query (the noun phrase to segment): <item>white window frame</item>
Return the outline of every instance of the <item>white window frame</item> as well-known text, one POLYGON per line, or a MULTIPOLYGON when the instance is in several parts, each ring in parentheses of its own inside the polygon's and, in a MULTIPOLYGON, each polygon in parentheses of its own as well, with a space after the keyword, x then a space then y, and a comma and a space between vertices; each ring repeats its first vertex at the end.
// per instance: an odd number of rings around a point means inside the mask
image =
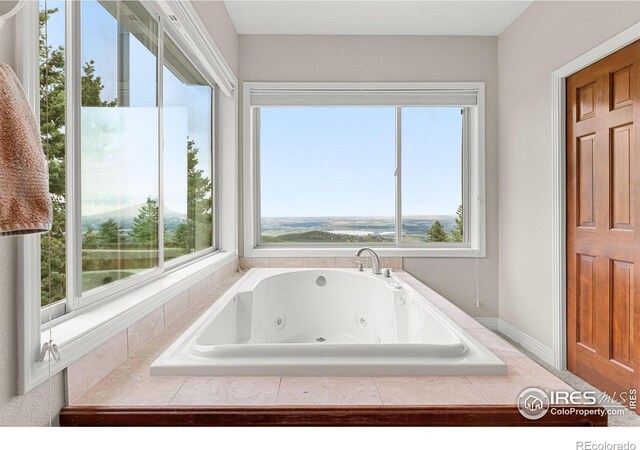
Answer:
MULTIPOLYGON (((67 90, 71 95, 66 107, 67 153, 67 201, 66 205, 67 245, 67 298, 46 307, 46 312, 42 316, 42 322, 48 320, 50 309, 52 318, 57 318, 66 313, 75 311, 96 302, 110 299, 143 283, 149 282, 180 266, 219 251, 218 246, 218 216, 216 196, 218 191, 217 160, 218 146, 216 141, 217 131, 217 122, 216 99, 218 95, 218 88, 211 76, 205 77, 203 68, 197 66, 197 56, 180 42, 179 37, 174 39, 175 31, 168 27, 165 19, 156 6, 148 3, 142 3, 156 20, 158 45, 156 70, 158 94, 157 98, 158 118, 158 204, 163 204, 164 191, 163 140, 163 96, 162 87, 164 66, 163 55, 165 34, 169 35, 176 44, 181 47, 199 72, 208 80, 212 99, 211 110, 211 171, 213 178, 213 190, 214 218, 211 247, 165 262, 164 257, 164 233, 158 233, 158 265, 143 272, 107 285, 97 287, 83 292, 82 283, 82 247, 80 195, 81 183, 79 150, 81 146, 80 125, 81 73, 82 62, 80 58, 81 38, 81 2, 66 2, 66 34, 65 51, 67 90)), ((160 213, 159 229, 163 229, 163 217, 160 213)))
MULTIPOLYGON (((401 106, 413 106, 407 96, 409 91, 441 91, 446 92, 475 90, 477 97, 476 107, 464 107, 463 130, 463 202, 465 243, 436 243, 415 245, 391 244, 372 246, 381 256, 394 257, 486 257, 485 208, 485 82, 386 82, 370 83, 350 82, 346 83, 266 82, 244 82, 243 87, 243 176, 244 184, 243 252, 245 257, 340 257, 353 256, 355 249, 362 246, 358 244, 338 245, 309 244, 259 245, 260 197, 259 172, 259 121, 258 106, 252 104, 252 90, 286 91, 288 96, 300 94, 300 103, 306 106, 318 106, 318 103, 307 103, 304 97, 306 91, 355 91, 370 90, 397 97, 396 116, 396 171, 396 230, 400 230, 402 217, 401 190, 401 106)), ((360 105, 371 104, 366 99, 360 105)))
MULTIPOLYGON (((71 92, 71 99, 76 104, 67 103, 67 131, 70 137, 67 141, 67 163, 71 170, 67 170, 67 228, 68 232, 67 267, 71 267, 71 271, 67 271, 67 311, 71 312, 85 307, 93 303, 111 298, 144 283, 157 279, 169 271, 189 262, 219 251, 217 247, 217 203, 214 202, 212 238, 212 247, 166 262, 164 260, 164 233, 158 232, 157 266, 147 269, 140 273, 118 281, 83 291, 82 282, 82 221, 80 192, 82 183, 79 153, 82 145, 80 133, 80 117, 76 117, 81 108, 81 74, 82 62, 80 57, 81 39, 81 2, 67 3, 68 12, 66 57, 67 77, 67 92, 71 92)), ((158 205, 164 204, 163 119, 163 101, 164 43, 165 33, 171 36, 172 29, 167 26, 166 20, 155 5, 140 2, 157 22, 157 55, 156 60, 158 124, 158 205)), ((212 98, 210 131, 211 135, 211 150, 212 197, 214 201, 217 190, 217 168, 214 164, 218 150, 215 140, 217 115, 214 101, 216 97, 217 85, 209 80, 212 98)), ((193 59, 195 55, 184 52, 204 78, 204 72, 193 59)), ((162 207, 160 206, 158 229, 164 229, 162 207)), ((180 41, 173 38, 176 44, 180 47, 180 41)))
MULTIPOLYGON (((85 305, 65 300, 44 308, 40 307, 40 235, 28 235, 18 238, 19 297, 19 393, 27 392, 169 300, 177 294, 237 258, 237 176, 236 138, 237 120, 237 80, 190 3, 160 0, 141 2, 159 22, 159 54, 165 33, 173 39, 213 88, 212 140, 213 152, 211 160, 214 179, 214 247, 166 262, 163 270, 149 270, 155 273, 128 279, 107 288, 85 305), (61 361, 40 358, 41 345, 47 339, 49 327, 60 351, 61 361)), ((17 17, 17 70, 34 113, 39 114, 38 18, 39 2, 23 2, 17 17)), ((80 1, 66 0, 67 24, 65 49, 66 67, 78 67, 79 35, 71 35, 70 22, 79 20, 80 1)), ((73 161, 73 142, 79 142, 71 135, 67 144, 67 199, 72 186, 71 198, 79 198, 79 185, 72 181, 78 174, 78 163, 73 161)), ((77 269, 68 269, 81 263, 81 246, 70 246, 74 249, 68 250, 67 265, 69 274, 78 274, 77 269)), ((67 92, 79 89, 80 71, 67 69, 67 92)), ((74 224, 78 228, 79 215, 76 210, 70 212, 68 199, 67 232, 71 235, 74 224)), ((78 276, 67 277, 67 294, 70 284, 78 285, 78 276)), ((66 116, 67 123, 75 119, 68 101, 66 116)), ((158 186, 162 189, 162 171, 160 166, 158 186)), ((79 128, 72 126, 67 135, 77 133, 79 128)), ((158 56, 158 70, 162 73, 162 59, 158 56)), ((74 28, 78 30, 79 21, 74 28)))

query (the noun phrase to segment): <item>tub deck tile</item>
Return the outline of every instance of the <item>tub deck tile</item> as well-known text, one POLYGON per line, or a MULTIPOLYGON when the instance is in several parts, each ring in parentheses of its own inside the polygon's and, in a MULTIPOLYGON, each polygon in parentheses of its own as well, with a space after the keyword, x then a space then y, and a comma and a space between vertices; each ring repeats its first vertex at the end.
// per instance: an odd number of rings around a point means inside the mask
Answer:
POLYGON ((272 405, 276 403, 280 382, 280 377, 189 377, 171 402, 170 405, 192 405, 196 404, 217 405, 272 405))
POLYGON ((433 376, 431 377, 387 377, 375 378, 375 382, 384 405, 469 405, 488 404, 488 402, 472 384, 464 377, 449 377, 433 376))
POLYGON ((185 382, 188 377, 150 377, 149 372, 149 367, 154 358, 139 358, 131 357, 119 366, 77 400, 74 404, 79 405, 110 405, 119 406, 168 405, 185 382))
POLYGON ((79 398, 72 401, 72 405, 115 406, 205 406, 248 405, 260 406, 295 405, 426 405, 482 405, 515 404, 517 397, 524 388, 537 387, 552 389, 572 390, 570 386, 560 380, 442 297, 403 272, 399 272, 401 280, 408 282, 424 296, 438 299, 437 306, 470 334, 508 364, 508 376, 426 377, 177 377, 149 376, 149 365, 165 349, 212 304, 243 274, 238 274, 215 289, 206 301, 192 307, 171 322, 157 337, 143 345, 130 357, 79 398))
POLYGON ((156 358, 170 346, 176 340, 176 328, 163 330, 159 335, 139 348, 132 356, 139 358, 156 358))
POLYGON ((485 327, 463 311, 459 307, 453 306, 449 308, 441 308, 441 311, 448 317, 454 321, 457 325, 466 330, 475 328, 484 329, 485 327))
POLYGON ((519 357, 523 357, 526 356, 508 342, 490 330, 485 328, 469 328, 464 330, 500 358, 519 357))
POLYGON ((282 377, 277 401, 277 405, 381 405, 382 403, 374 378, 356 377, 282 377))
POLYGON ((573 388, 559 379, 526 356, 513 358, 502 358, 507 365, 508 372, 508 376, 468 376, 466 377, 477 390, 481 393, 484 398, 492 404, 515 404, 519 395, 524 389, 532 387, 537 387, 543 390, 556 390, 573 391, 573 388))

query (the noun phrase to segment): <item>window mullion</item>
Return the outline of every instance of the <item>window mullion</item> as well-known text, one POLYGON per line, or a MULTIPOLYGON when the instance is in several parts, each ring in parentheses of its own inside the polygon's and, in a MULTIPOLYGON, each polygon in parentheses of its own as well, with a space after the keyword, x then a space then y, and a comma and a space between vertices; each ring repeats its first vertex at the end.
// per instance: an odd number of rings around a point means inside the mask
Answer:
POLYGON ((81 285, 82 275, 82 243, 80 199, 81 193, 80 165, 81 93, 81 2, 68 1, 66 9, 66 58, 65 63, 66 81, 66 146, 66 226, 67 244, 66 257, 67 289, 68 309, 73 310, 79 308, 79 301, 82 291, 81 285))
POLYGON ((396 108, 396 146, 395 144, 396 157, 395 180, 396 184, 395 188, 396 192, 395 199, 396 204, 395 207, 395 224, 396 246, 400 247, 402 240, 402 171, 401 167, 402 145, 402 107, 398 106, 396 108))
POLYGON ((470 191, 471 187, 470 158, 470 144, 469 140, 470 136, 469 129, 469 108, 462 108, 462 166, 463 175, 462 176, 462 190, 463 197, 462 201, 463 237, 463 242, 468 245, 470 245, 471 217, 471 198, 470 191))
POLYGON ((164 134, 163 81, 164 57, 164 21, 162 16, 158 16, 158 36, 157 59, 157 96, 158 118, 158 166, 159 168, 158 205, 158 266, 160 270, 164 270, 164 134))
POLYGON ((257 245, 261 244, 262 227, 261 214, 261 176, 260 172, 261 168, 261 151, 260 147, 261 129, 260 121, 261 115, 261 108, 253 108, 250 112, 253 125, 252 132, 253 134, 254 150, 253 158, 255 167, 253 176, 254 180, 253 195, 255 200, 254 211, 254 228, 255 232, 254 241, 257 245))
POLYGON ((217 88, 211 87, 211 144, 210 149, 211 160, 212 188, 213 192, 211 193, 213 202, 212 213, 212 246, 215 250, 220 248, 220 236, 219 229, 220 223, 218 211, 219 211, 220 191, 220 185, 219 181, 220 175, 218 169, 220 162, 219 147, 220 149, 219 105, 219 92, 217 88))

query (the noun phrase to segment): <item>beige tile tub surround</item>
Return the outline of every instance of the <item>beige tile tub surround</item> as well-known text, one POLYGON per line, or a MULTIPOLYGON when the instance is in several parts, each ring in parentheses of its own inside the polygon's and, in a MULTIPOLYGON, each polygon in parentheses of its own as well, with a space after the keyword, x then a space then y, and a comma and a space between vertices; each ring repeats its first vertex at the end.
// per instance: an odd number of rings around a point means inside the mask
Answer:
POLYGON ((161 405, 169 404, 178 390, 186 382, 186 377, 150 377, 148 368, 154 358, 138 358, 134 357, 127 360, 110 373, 96 385, 85 393, 76 403, 80 405, 109 404, 114 406, 135 404, 140 406, 161 405))
POLYGON ((375 382, 383 403, 387 405, 452 405, 487 404, 488 402, 466 377, 434 377, 392 377, 376 378, 375 382))
POLYGON ((81 395, 85 393, 89 387, 93 386, 116 367, 127 360, 128 356, 127 329, 123 331, 88 354, 70 366, 67 372, 67 386, 69 399, 70 403, 78 399, 81 395))
POLYGON ((164 307, 160 307, 142 319, 131 326, 127 329, 128 351, 130 357, 141 347, 147 342, 159 334, 165 328, 164 307))
POLYGON ((189 309, 189 299, 188 290, 179 294, 164 305, 165 322, 165 326, 168 326, 172 323, 177 319, 189 309))
POLYGON ((269 268, 269 258, 239 258, 239 265, 241 270, 246 270, 252 268, 269 268))
POLYGON ((374 378, 364 377, 282 377, 278 395, 277 404, 286 405, 378 405, 382 404, 374 378))
POLYGON ((270 268, 296 268, 303 267, 303 257, 274 257, 270 258, 269 265, 270 268))
POLYGON ((573 388, 553 375, 541 366, 532 360, 526 357, 506 358, 501 358, 507 363, 508 373, 507 377, 487 376, 468 376, 466 377, 471 383, 482 395, 490 404, 515 404, 519 395, 524 389, 531 387, 537 387, 543 389, 554 390, 573 391, 573 388))
POLYGON ((201 403, 220 405, 271 405, 276 404, 280 382, 280 377, 189 377, 172 400, 170 405, 191 405, 201 403))
POLYGON ((303 267, 308 268, 336 268, 336 257, 303 257, 303 267))
POLYGON ((444 307, 440 308, 441 311, 460 326, 465 329, 476 329, 474 328, 484 329, 485 327, 478 322, 459 308, 457 306, 451 305, 451 307, 444 307))
MULTIPOLYGON (((193 307, 188 310, 88 391, 71 404, 100 406, 119 405, 139 406, 148 405, 164 406, 175 405, 210 406, 227 405, 455 405, 514 404, 520 392, 527 387, 572 390, 572 388, 520 352, 509 343, 479 324, 441 296, 406 273, 398 272, 399 277, 447 313, 451 314, 452 320, 505 361, 508 367, 508 376, 410 377, 149 377, 149 367, 153 360, 205 310, 201 307, 193 307)), ((223 282, 206 303, 215 301, 231 285, 233 279, 223 282)))
POLYGON ((205 300, 208 293, 209 285, 208 280, 204 279, 197 283, 188 289, 189 307, 192 307, 205 300))
MULTIPOLYGON (((239 262, 241 269, 257 268, 356 268, 356 261, 362 262, 364 267, 371 268, 371 258, 367 257, 263 257, 251 257, 249 258, 240 258, 239 262)), ((381 260, 382 267, 397 270, 403 270, 403 258, 399 257, 382 257, 381 260)))
MULTIPOLYGON (((107 375, 116 370, 130 359, 144 359, 139 364, 145 364, 148 358, 154 359, 183 331, 201 314, 204 308, 209 306, 243 275, 237 272, 237 264, 234 260, 189 289, 182 292, 90 353, 68 367, 67 372, 68 399, 71 404, 75 402, 101 380, 105 381, 107 375)), ((140 372, 131 379, 139 380, 140 372)), ((131 369, 131 365, 122 366, 131 369)), ((176 386, 169 383, 168 386, 176 386)))
POLYGON ((497 356, 500 358, 506 358, 523 357, 524 355, 518 350, 505 340, 492 331, 485 328, 471 328, 466 330, 470 335, 480 342, 497 356))

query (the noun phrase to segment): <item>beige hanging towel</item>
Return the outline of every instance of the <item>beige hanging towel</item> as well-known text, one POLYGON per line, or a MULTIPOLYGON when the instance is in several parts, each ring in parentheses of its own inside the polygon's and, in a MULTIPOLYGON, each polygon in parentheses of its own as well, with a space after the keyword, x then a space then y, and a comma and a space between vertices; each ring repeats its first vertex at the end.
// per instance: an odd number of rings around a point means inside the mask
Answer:
POLYGON ((37 123, 21 85, 12 69, 7 64, 0 64, 0 236, 6 236, 45 232, 51 230, 52 210, 48 186, 48 174, 47 163, 42 148, 37 123))

